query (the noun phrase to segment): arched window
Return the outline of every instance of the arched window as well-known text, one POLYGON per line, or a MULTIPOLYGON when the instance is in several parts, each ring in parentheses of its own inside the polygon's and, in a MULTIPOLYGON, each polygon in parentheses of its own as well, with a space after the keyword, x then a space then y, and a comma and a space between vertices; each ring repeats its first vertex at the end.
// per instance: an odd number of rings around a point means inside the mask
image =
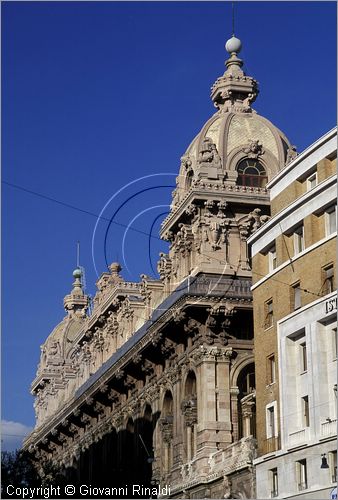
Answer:
POLYGON ((184 442, 186 453, 186 460, 189 462, 195 457, 197 449, 197 401, 196 378, 194 371, 189 371, 185 384, 185 398, 182 402, 182 410, 184 417, 185 435, 184 442))
POLYGON ((258 160, 253 158, 247 158, 240 161, 237 168, 238 174, 237 184, 242 186, 259 187, 265 187, 268 179, 264 167, 260 164, 258 160))
POLYGON ((250 363, 249 365, 245 366, 239 375, 237 381, 237 386, 239 390, 238 399, 238 434, 239 438, 251 436, 256 436, 256 416, 255 393, 255 379, 254 364, 250 363))
POLYGON ((161 469, 163 474, 169 474, 171 470, 173 462, 173 451, 172 447, 173 435, 173 399, 172 394, 168 389, 165 394, 161 415, 161 417, 159 420, 159 425, 161 433, 160 437, 161 455, 161 469))

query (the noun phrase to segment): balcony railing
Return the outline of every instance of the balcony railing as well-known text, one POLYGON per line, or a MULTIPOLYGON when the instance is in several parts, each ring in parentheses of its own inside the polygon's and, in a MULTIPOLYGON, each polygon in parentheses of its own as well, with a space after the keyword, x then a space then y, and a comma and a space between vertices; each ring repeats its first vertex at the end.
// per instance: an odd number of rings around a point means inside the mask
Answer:
POLYGON ((264 445, 264 454, 266 453, 270 453, 278 450, 279 448, 280 450, 280 438, 279 436, 275 436, 265 440, 264 445))
POLYGON ((296 446, 305 442, 306 442, 307 436, 307 428, 306 428, 290 433, 289 436, 289 446, 296 446))
POLYGON ((333 419, 330 419, 326 421, 321 423, 321 428, 320 430, 321 438, 329 437, 337 434, 337 418, 333 419))

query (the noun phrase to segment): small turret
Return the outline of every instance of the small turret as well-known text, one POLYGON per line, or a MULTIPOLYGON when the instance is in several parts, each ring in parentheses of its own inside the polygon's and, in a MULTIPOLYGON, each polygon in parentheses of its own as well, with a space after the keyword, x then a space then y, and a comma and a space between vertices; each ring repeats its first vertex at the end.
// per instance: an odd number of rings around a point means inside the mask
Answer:
POLYGON ((71 316, 84 317, 89 306, 89 297, 84 294, 82 280, 83 275, 82 271, 78 266, 73 272, 73 276, 75 280, 73 284, 73 288, 70 294, 65 296, 64 301, 64 306, 70 317, 71 316))
POLYGON ((218 78, 212 87, 211 92, 211 97, 214 103, 215 107, 224 112, 230 111, 251 113, 251 104, 256 98, 258 94, 258 84, 255 79, 245 74, 242 69, 243 61, 236 55, 241 51, 242 45, 241 41, 233 35, 225 44, 226 50, 230 55, 229 59, 225 61, 226 69, 224 75, 218 78))

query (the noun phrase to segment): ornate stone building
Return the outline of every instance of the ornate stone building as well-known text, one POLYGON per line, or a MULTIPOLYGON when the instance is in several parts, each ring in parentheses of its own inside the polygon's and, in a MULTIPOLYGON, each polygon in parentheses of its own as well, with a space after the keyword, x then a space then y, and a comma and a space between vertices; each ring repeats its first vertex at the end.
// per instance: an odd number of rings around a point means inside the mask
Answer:
MULTIPOLYGON (((296 154, 286 137, 270 122, 256 113, 252 107, 258 93, 257 81, 244 74, 239 54, 241 42, 234 37, 225 44, 230 56, 226 63, 226 71, 212 86, 211 97, 217 111, 206 123, 183 155, 170 213, 162 223, 161 237, 170 242, 169 254, 160 254, 158 266, 159 279, 155 280, 143 275, 138 283, 126 282, 120 274, 121 268, 116 262, 99 278, 92 312, 88 315, 88 298, 83 294, 80 270, 74 270, 74 290, 63 299, 67 315, 49 336, 43 346, 37 375, 32 385, 37 419, 36 427, 25 443, 25 447, 39 463, 50 459, 61 466, 69 478, 78 484, 120 487, 135 484, 159 487, 158 495, 176 498, 251 498, 256 495, 252 463, 255 456, 255 383, 253 345, 253 322, 250 261, 245 239, 269 217, 269 196, 265 185, 296 154)), ((128 494, 115 496, 134 496, 130 488, 128 494)))

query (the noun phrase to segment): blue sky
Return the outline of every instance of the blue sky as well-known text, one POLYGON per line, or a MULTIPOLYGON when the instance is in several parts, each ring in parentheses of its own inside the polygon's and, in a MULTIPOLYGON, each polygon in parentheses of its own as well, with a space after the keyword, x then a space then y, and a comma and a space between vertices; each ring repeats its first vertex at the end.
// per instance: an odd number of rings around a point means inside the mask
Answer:
MULTIPOLYGON (((34 415, 29 386, 35 375, 41 344, 64 315, 62 299, 71 289, 72 271, 76 265, 76 241, 81 241, 81 264, 86 268, 87 291, 94 296, 96 276, 92 259, 92 239, 96 218, 110 198, 116 194, 103 213, 98 225, 93 246, 96 267, 101 274, 105 269, 104 240, 109 218, 118 211, 106 237, 106 261, 124 260, 124 278, 136 280, 141 273, 154 274, 158 252, 166 249, 165 244, 154 238, 149 239, 145 233, 158 234, 160 222, 167 210, 181 157, 188 145, 215 110, 209 97, 211 84, 224 72, 225 42, 231 35, 231 2, 2 2, 2 103, 3 125, 2 180, 79 208, 81 212, 3 183, 2 254, 3 275, 2 396, 2 418, 14 425, 34 426, 34 415), (153 176, 129 185, 118 193, 120 189, 142 176, 153 176), (131 231, 124 231, 135 216, 131 231)), ((336 2, 240 2, 236 4, 236 33, 243 43, 244 70, 259 81, 261 92, 253 108, 278 126, 301 151, 336 124, 336 2)), ((6 434, 15 433, 7 423, 6 434)))

